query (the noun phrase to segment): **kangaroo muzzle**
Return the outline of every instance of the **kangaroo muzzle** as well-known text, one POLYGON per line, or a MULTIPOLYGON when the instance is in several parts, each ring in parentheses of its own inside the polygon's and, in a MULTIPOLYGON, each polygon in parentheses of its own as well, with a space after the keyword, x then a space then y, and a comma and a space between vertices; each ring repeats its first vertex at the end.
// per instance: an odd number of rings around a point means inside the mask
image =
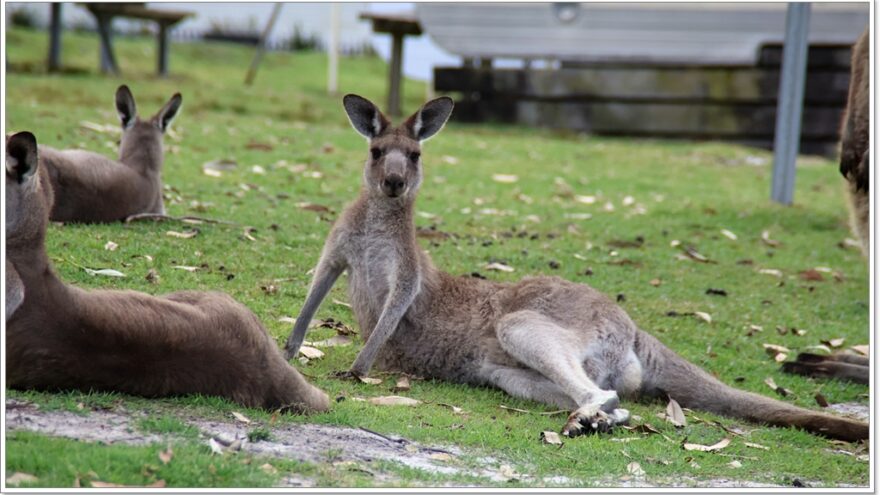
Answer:
POLYGON ((401 176, 396 174, 393 174, 386 176, 382 183, 382 191, 389 197, 395 198, 402 195, 406 189, 406 184, 404 178, 401 176))

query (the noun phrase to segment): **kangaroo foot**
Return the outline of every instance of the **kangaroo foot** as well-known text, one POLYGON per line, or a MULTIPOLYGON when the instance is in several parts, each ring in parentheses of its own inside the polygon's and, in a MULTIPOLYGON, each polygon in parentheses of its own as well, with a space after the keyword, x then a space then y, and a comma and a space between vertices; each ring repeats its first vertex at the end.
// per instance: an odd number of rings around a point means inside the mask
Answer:
POLYGON ((332 373, 332 377, 337 379, 344 380, 350 380, 359 381, 361 377, 356 373, 350 370, 343 370, 332 373))
POLYGON ((615 426, 622 424, 626 424, 629 420, 630 414, 627 410, 617 408, 608 413, 604 411, 597 405, 591 405, 582 407, 572 413, 569 417, 561 432, 564 436, 573 437, 586 434, 603 433, 610 433, 615 426))

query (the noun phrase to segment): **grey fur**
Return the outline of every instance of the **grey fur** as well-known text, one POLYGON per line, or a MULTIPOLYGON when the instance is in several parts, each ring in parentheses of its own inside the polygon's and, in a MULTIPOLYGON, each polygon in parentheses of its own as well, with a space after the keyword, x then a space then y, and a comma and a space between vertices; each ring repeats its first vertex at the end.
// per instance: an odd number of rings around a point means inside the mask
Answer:
MULTIPOLYGON (((115 391, 151 397, 200 393, 225 397, 248 407, 279 408, 300 412, 325 411, 330 407, 327 395, 307 382, 297 370, 284 361, 274 340, 250 310, 222 292, 181 291, 158 297, 133 291, 85 290, 64 284, 55 274, 44 245, 52 194, 47 174, 34 155, 6 175, 6 261, 6 376, 9 387, 25 389, 115 391), (14 179, 24 168, 29 172, 22 183, 14 179)), ((7 137, 7 156, 31 142, 37 146, 29 132, 7 137)))
MULTIPOLYGON (((668 349, 653 337, 639 329, 622 309, 593 288, 554 277, 528 277, 516 283, 499 283, 467 277, 454 277, 438 270, 417 243, 413 221, 414 203, 422 178, 421 161, 412 159, 403 170, 403 193, 394 195, 382 186, 390 168, 397 175, 400 157, 420 152, 419 140, 408 125, 421 111, 403 125, 385 130, 370 140, 370 148, 382 151, 377 159, 372 156, 366 161, 361 195, 342 214, 328 236, 306 303, 286 344, 286 358, 294 357, 323 296, 343 270, 348 270, 349 299, 366 343, 349 372, 364 377, 375 362, 381 367, 465 384, 494 386, 516 396, 575 410, 562 430, 571 436, 589 430, 605 431, 629 415, 618 407, 619 397, 674 397, 681 405, 775 425, 799 427, 832 437, 853 440, 868 438, 868 424, 808 410, 728 387, 668 349)), ((421 125, 440 126, 444 123, 429 120, 421 125)), ((444 121, 449 114, 432 113, 444 121)))
POLYGON ((181 107, 182 99, 178 92, 151 119, 141 120, 137 115, 134 99, 129 89, 124 85, 119 87, 116 94, 116 105, 123 131, 120 143, 118 162, 100 154, 83 150, 57 150, 47 146, 40 145, 40 159, 47 172, 56 199, 49 218, 53 221, 70 222, 109 222, 123 220, 128 216, 140 213, 164 214, 163 187, 161 176, 164 158, 162 136, 181 107))

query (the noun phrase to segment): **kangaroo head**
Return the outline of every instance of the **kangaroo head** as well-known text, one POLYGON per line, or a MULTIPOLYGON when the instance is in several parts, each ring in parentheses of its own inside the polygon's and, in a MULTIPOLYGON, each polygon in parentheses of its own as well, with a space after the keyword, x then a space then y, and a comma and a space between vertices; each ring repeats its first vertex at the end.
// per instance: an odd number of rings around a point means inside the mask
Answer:
POLYGON ((168 102, 152 117, 143 121, 137 114, 135 100, 130 90, 125 84, 116 89, 116 106, 123 130, 120 146, 120 157, 128 156, 145 146, 159 146, 157 151, 161 152, 162 137, 179 111, 182 104, 182 96, 178 93, 174 94, 168 102))
POLYGON ((7 256, 23 249, 36 251, 40 246, 44 236, 53 199, 51 187, 44 171, 39 165, 37 142, 35 136, 29 132, 20 132, 6 137, 6 141, 5 232, 7 247, 7 256))
POLYGON ((452 112, 453 102, 451 98, 442 97, 428 102, 408 119, 397 127, 392 127, 390 122, 372 102, 360 96, 350 94, 343 97, 343 105, 353 127, 369 141, 370 153, 364 168, 364 186, 369 193, 380 197, 395 198, 413 198, 417 192, 422 180, 421 160, 421 142, 427 140, 441 130, 452 112))

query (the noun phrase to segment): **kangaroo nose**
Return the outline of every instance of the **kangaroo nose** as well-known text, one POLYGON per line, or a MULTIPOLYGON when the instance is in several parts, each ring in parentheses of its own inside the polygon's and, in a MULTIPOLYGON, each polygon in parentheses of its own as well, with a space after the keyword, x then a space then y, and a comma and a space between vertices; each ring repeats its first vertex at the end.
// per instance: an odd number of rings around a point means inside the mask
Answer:
POLYGON ((387 177, 384 181, 384 185, 387 192, 391 195, 395 196, 399 194, 404 186, 404 181, 402 177, 396 175, 392 175, 387 177))

